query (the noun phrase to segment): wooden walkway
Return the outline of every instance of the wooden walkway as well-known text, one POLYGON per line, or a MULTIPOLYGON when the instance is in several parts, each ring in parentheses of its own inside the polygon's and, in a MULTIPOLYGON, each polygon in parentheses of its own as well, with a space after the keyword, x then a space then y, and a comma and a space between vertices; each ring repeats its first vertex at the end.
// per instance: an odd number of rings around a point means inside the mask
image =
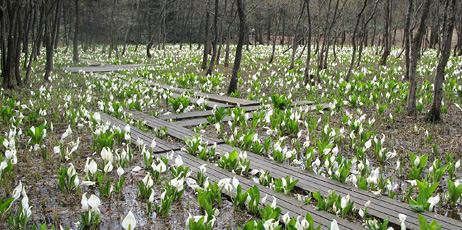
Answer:
MULTIPOLYGON (((210 163, 201 160, 186 153, 175 153, 181 155, 185 165, 189 166, 192 172, 191 175, 197 175, 200 166, 205 164, 207 169, 206 174, 211 182, 220 180, 224 178, 231 178, 236 177, 240 183, 243 190, 244 191, 256 185, 259 188, 262 199, 267 193, 268 197, 265 204, 271 205, 274 196, 276 198, 277 204, 281 209, 281 214, 280 219, 282 222, 282 216, 289 211, 289 215, 296 218, 300 216, 304 217, 309 212, 312 216, 316 228, 320 224, 322 229, 326 229, 330 228, 332 220, 336 219, 338 223, 339 229, 364 229, 363 226, 349 222, 339 217, 323 211, 316 210, 310 205, 306 205, 304 202, 277 192, 243 177, 237 175, 220 168, 210 163)), ((236 194, 232 194, 233 197, 236 194)))
POLYGON ((219 95, 213 94, 208 93, 198 92, 192 89, 187 89, 179 88, 164 84, 160 83, 151 82, 151 86, 159 86, 165 89, 168 89, 172 91, 181 92, 193 91, 195 96, 201 97, 208 98, 208 100, 227 104, 244 106, 253 106, 260 105, 260 103, 258 102, 240 98, 237 98, 219 95))
POLYGON ((110 72, 123 70, 141 68, 139 67, 148 66, 147 64, 127 64, 125 65, 114 65, 94 66, 68 67, 64 68, 65 71, 73 73, 77 73, 83 71, 87 73, 92 72, 110 72))
MULTIPOLYGON (((197 111, 186 113, 178 114, 174 114, 164 115, 158 116, 159 119, 166 120, 177 120, 175 121, 182 120, 191 119, 202 118, 206 118, 214 114, 212 112, 211 110, 206 110, 208 111, 197 111)), ((260 107, 258 106, 252 106, 248 107, 241 107, 246 109, 246 112, 250 112, 255 111, 260 107)))
MULTIPOLYGON (((301 169, 285 164, 281 164, 272 160, 267 157, 251 153, 247 151, 251 169, 263 169, 268 171, 273 178, 282 178, 289 175, 294 179, 299 179, 300 181, 297 185, 297 187, 309 192, 316 192, 320 191, 326 197, 330 190, 335 190, 340 195, 345 196, 349 194, 352 201, 354 201, 358 208, 364 206, 365 203, 370 200, 371 204, 368 209, 369 214, 381 219, 386 219, 390 216, 390 223, 400 226, 399 214, 404 214, 407 216, 406 223, 407 228, 412 229, 420 229, 417 214, 409 208, 408 204, 382 196, 375 196, 370 192, 353 187, 349 185, 345 184, 313 174, 301 169)), ((462 222, 430 212, 420 213, 428 220, 436 219, 439 224, 443 225, 443 229, 462 229, 462 222)), ((220 144, 216 148, 217 152, 224 153, 235 150, 243 152, 245 151, 226 144, 220 144)), ((150 120, 156 120, 156 118, 148 116, 139 112, 133 114, 135 119, 142 118, 147 121, 150 120)), ((148 122, 147 126, 159 127, 154 124, 148 122)), ((177 135, 173 134, 176 138, 180 139, 182 135, 177 135)), ((180 122, 176 122, 170 126, 175 126, 180 122)), ((208 138, 203 136, 204 140, 208 138)))
MULTIPOLYGON (((158 128, 167 127, 168 133, 171 136, 183 141, 185 137, 189 138, 190 139, 194 138, 196 135, 201 135, 190 130, 182 127, 177 126, 173 124, 154 117, 141 112, 134 110, 129 111, 133 116, 134 119, 146 121, 146 125, 151 128, 158 128)), ((217 143, 218 144, 224 143, 224 141, 218 139, 202 136, 202 140, 211 144, 217 143)))
MULTIPOLYGON (((167 120, 175 120, 174 124, 178 126, 185 127, 194 127, 199 125, 208 123, 207 117, 213 115, 210 111, 202 111, 200 112, 193 112, 175 115, 174 114, 159 116, 160 119, 167 120)), ((246 107, 247 111, 246 112, 249 116, 250 120, 254 115, 250 112, 257 110, 260 106, 249 106, 251 107, 246 107)), ((308 111, 317 110, 316 106, 312 105, 306 105, 299 108, 303 111, 308 111)), ((226 121, 232 120, 232 116, 226 116, 223 118, 223 122, 228 122, 226 121)), ((329 105, 323 105, 323 111, 329 110, 329 105)))
MULTIPOLYGON (((251 169, 260 169, 267 170, 272 178, 282 178, 289 175, 295 180, 300 179, 296 186, 301 189, 311 192, 316 192, 320 191, 322 195, 327 196, 330 190, 335 190, 337 194, 344 196, 349 194, 351 198, 355 203, 358 208, 363 207, 366 202, 370 200, 371 204, 368 208, 368 213, 373 216, 383 219, 390 217, 390 222, 398 226, 400 225, 399 214, 403 214, 407 215, 406 224, 407 229, 420 229, 418 219, 417 213, 411 210, 408 204, 382 196, 375 196, 370 192, 317 175, 310 173, 306 171, 286 164, 282 164, 272 160, 264 156, 258 155, 247 151, 251 169)), ((443 229, 462 229, 462 222, 431 212, 419 213, 424 216, 428 221, 437 220, 438 224, 443 226, 443 229)), ((244 150, 224 144, 217 146, 216 151, 222 153, 230 152, 234 150, 244 152, 244 150)))
MULTIPOLYGON (((153 153, 161 153, 173 151, 180 150, 180 147, 173 145, 162 140, 158 138, 154 135, 148 134, 145 132, 135 127, 130 125, 131 137, 131 141, 132 143, 136 143, 138 137, 140 137, 143 141, 146 146, 150 146, 151 143, 153 139, 155 139, 157 144, 155 150, 154 148, 153 153)), ((122 131, 127 124, 128 123, 118 120, 113 117, 102 112, 100 112, 101 120, 104 122, 108 122, 113 125, 119 127, 122 131)))
MULTIPOLYGON (((215 102, 207 100, 206 99, 207 103, 206 108, 209 109, 213 109, 215 105, 217 107, 221 107, 228 108, 233 107, 233 105, 223 104, 224 103, 215 102)), ((199 99, 198 98, 189 97, 187 98, 191 101, 189 102, 196 104, 199 99)), ((170 97, 177 98, 182 95, 176 93, 172 93, 170 97)))
MULTIPOLYGON (((305 216, 307 212, 312 215, 315 225, 321 224, 323 230, 330 228, 331 223, 334 218, 336 220, 340 229, 364 229, 364 227, 360 225, 346 221, 346 220, 323 211, 317 211, 312 206, 304 204, 304 202, 296 200, 296 199, 274 191, 261 185, 257 184, 251 180, 245 178, 234 174, 218 167, 213 164, 203 161, 188 154, 181 152, 175 152, 174 157, 181 155, 185 166, 189 166, 190 168, 192 177, 196 176, 200 166, 206 164, 207 171, 206 174, 211 182, 220 180, 226 178, 232 178, 235 176, 239 181, 244 191, 256 185, 259 188, 262 199, 267 193, 268 197, 265 204, 271 204, 273 200, 273 196, 276 198, 278 206, 282 210, 280 219, 288 211, 291 217, 305 216)), ((154 135, 146 133, 143 134, 137 131, 135 132, 132 131, 132 138, 139 138, 145 142, 149 141, 156 137, 154 135)), ((107 115, 103 115, 107 121, 116 122, 111 124, 126 125, 126 123, 118 120, 107 115)), ((230 195, 234 196, 235 192, 230 195)), ((169 163, 173 164, 173 160, 169 163)), ((229 195, 227 192, 225 195, 229 195)))

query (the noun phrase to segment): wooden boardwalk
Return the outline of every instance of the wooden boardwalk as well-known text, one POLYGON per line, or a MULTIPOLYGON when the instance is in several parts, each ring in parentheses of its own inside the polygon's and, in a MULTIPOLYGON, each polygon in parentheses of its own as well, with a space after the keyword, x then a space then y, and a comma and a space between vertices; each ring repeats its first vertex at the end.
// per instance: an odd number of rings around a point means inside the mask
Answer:
MULTIPOLYGON (((214 107, 214 106, 218 107, 222 107, 227 108, 233 107, 233 105, 223 104, 224 103, 215 102, 207 100, 206 99, 207 103, 206 108, 209 109, 215 108, 214 107)), ((199 99, 198 98, 189 97, 187 98, 191 101, 189 102, 196 104, 199 99)), ((182 95, 176 93, 172 93, 171 96, 173 98, 177 98, 182 95)))
MULTIPOLYGON (((183 141, 185 137, 189 138, 190 139, 194 138, 196 135, 201 135, 190 130, 182 127, 177 126, 173 124, 146 114, 138 111, 132 110, 128 112, 133 115, 134 119, 146 121, 146 125, 151 128, 158 128, 167 127, 168 133, 171 136, 183 141)), ((202 140, 211 144, 217 143, 218 144, 224 143, 224 141, 218 139, 202 136, 202 140)))
MULTIPOLYGON (((158 116, 159 119, 164 120, 177 120, 175 121, 182 120, 192 119, 201 118, 206 118, 214 114, 212 112, 211 110, 206 110, 208 111, 197 111, 186 113, 178 114, 174 114, 164 115, 158 116)), ((250 106, 248 107, 241 107, 246 109, 246 112, 250 112, 255 111, 261 106, 250 106)))
POLYGON ((165 89, 168 89, 172 91, 180 92, 193 91, 195 96, 201 97, 208 98, 208 100, 217 102, 221 103, 230 104, 236 106, 236 105, 245 106, 253 106, 260 105, 260 103, 258 102, 240 98, 237 98, 219 95, 213 94, 208 93, 198 92, 192 89, 187 89, 179 88, 164 84, 160 83, 151 82, 151 86, 159 86, 165 89))
POLYGON ((87 73, 92 72, 110 72, 123 70, 141 68, 139 67, 147 66, 147 64, 128 64, 124 65, 114 65, 94 66, 86 66, 68 67, 64 68, 65 71, 73 73, 77 73, 83 71, 87 73))
MULTIPOLYGON (((369 214, 378 218, 383 219, 390 218, 390 223, 400 226, 399 214, 404 214, 407 216, 406 223, 407 228, 412 229, 420 229, 417 214, 409 208, 408 204, 382 196, 376 196, 372 193, 361 189, 313 174, 301 169, 285 164, 281 164, 266 157, 251 153, 249 153, 248 157, 251 169, 263 169, 268 171, 273 178, 282 178, 289 175, 294 179, 300 179, 297 187, 309 192, 316 192, 320 191, 326 197, 330 190, 335 190, 340 195, 345 196, 349 194, 352 201, 354 201, 358 208, 362 207, 366 202, 370 200, 371 204, 368 209, 369 214)), ((428 220, 436 219, 439 224, 443 225, 443 229, 462 229, 462 222, 430 212, 420 213, 428 220)), ((220 144, 216 147, 217 152, 223 153, 230 152, 234 150, 244 152, 244 151, 226 144, 220 144)), ((135 112, 134 119, 141 118, 147 121, 156 119, 139 112, 135 112)), ((174 135, 178 138, 181 138, 181 135, 174 135)), ((177 122, 170 126, 176 126, 177 122)), ((208 139, 204 135, 203 140, 208 139)))
MULTIPOLYGON (((162 140, 158 138, 154 135, 148 134, 145 132, 135 127, 130 125, 131 137, 131 141, 132 143, 136 143, 138 137, 140 137, 143 141, 146 146, 150 146, 151 143, 153 139, 155 139, 157 144, 155 150, 154 148, 153 153, 161 153, 173 151, 180 150, 180 147, 178 146, 173 145, 162 140)), ((113 125, 119 127, 122 131, 127 124, 128 123, 118 120, 113 117, 102 112, 100 112, 101 120, 104 122, 108 122, 113 125)))
POLYGON ((268 197, 265 204, 271 205, 274 196, 276 198, 277 204, 281 209, 281 221, 284 214, 288 212, 291 217, 305 216, 309 212, 312 216, 316 228, 320 224, 322 229, 326 229, 330 228, 332 220, 336 219, 340 229, 364 229, 364 226, 349 222, 339 217, 323 211, 316 210, 310 205, 305 204, 304 202, 277 192, 243 177, 237 175, 220 168, 210 163, 201 160, 186 153, 175 153, 181 155, 185 165, 190 167, 192 172, 191 175, 197 175, 200 166, 205 164, 207 169, 206 174, 211 182, 220 180, 224 178, 231 178, 236 177, 240 183, 244 191, 256 185, 259 189, 261 194, 261 198, 268 194, 268 197))
MULTIPOLYGON (((278 206, 282 210, 280 219, 288 211, 291 217, 305 216, 306 213, 310 213, 312 216, 316 227, 319 223, 322 227, 322 229, 328 229, 333 219, 336 220, 340 229, 364 229, 364 227, 360 225, 346 221, 346 220, 323 211, 317 211, 312 206, 304 204, 304 202, 296 200, 296 199, 274 191, 256 183, 248 179, 234 174, 218 167, 213 164, 203 161, 188 154, 181 152, 175 152, 174 157, 181 155, 185 166, 189 166, 192 172, 190 176, 194 177, 196 176, 200 166, 205 164, 207 169, 206 175, 209 177, 209 182, 218 181, 225 178, 232 178, 235 176, 239 181, 244 191, 254 186, 258 186, 262 199, 267 193, 268 197, 265 204, 271 204, 274 196, 276 198, 278 206)), ((137 131, 132 133, 132 138, 139 138, 145 142, 149 141, 156 137, 154 135, 146 133, 143 134, 137 131)), ((105 119, 113 124, 121 125, 125 126, 125 123, 107 115, 102 115, 105 119)), ((233 192, 231 196, 236 195, 233 192)), ((173 164, 173 160, 169 163, 173 164)), ((225 195, 229 195, 227 192, 225 195)))
MULTIPOLYGON (((194 127, 199 125, 208 123, 207 117, 213 115, 210 111, 202 111, 198 112, 193 112, 181 114, 174 115, 174 114, 159 116, 160 119, 167 120, 175 120, 174 124, 178 126, 185 127, 194 127)), ((246 112, 249 116, 250 120, 254 115, 250 112, 257 110, 260 106, 249 106, 251 107, 246 107, 247 111, 246 112)), ((299 108, 303 111, 308 111, 317 110, 316 106, 312 105, 306 105, 299 108)), ((223 122, 228 122, 226 121, 232 120, 232 116, 226 116, 223 118, 223 122)), ((329 110, 330 107, 327 105, 323 105, 323 111, 329 110)))
MULTIPOLYGON (((282 178, 289 175, 295 180, 300 179, 296 186, 301 189, 311 192, 316 192, 320 191, 326 197, 330 190, 335 190, 337 194, 344 196, 349 194, 351 198, 355 203, 358 208, 363 207, 366 202, 370 200, 371 204, 368 208, 368 213, 381 219, 386 219, 390 216, 390 222, 398 226, 400 225, 399 214, 403 214, 407 215, 406 224, 407 229, 420 229, 418 219, 417 213, 411 210, 408 204, 382 196, 375 196, 370 192, 317 175, 313 174, 301 169, 285 164, 281 164, 266 157, 251 153, 247 151, 251 169, 260 169, 267 170, 272 178, 282 178)), ((462 229, 462 222, 431 212, 419 213, 424 216, 428 221, 437 220, 438 224, 443 226, 443 229, 462 229)), ((216 151, 223 153, 230 152, 234 150, 244 152, 244 150, 224 144, 217 146, 216 151)))

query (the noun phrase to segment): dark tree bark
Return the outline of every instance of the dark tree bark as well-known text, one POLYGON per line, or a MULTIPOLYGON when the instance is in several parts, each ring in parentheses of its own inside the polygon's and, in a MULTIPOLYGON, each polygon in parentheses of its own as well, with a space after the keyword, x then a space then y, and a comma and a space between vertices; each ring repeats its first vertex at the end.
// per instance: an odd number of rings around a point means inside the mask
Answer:
POLYGON ((418 30, 414 37, 412 42, 410 68, 408 71, 409 73, 409 89, 407 105, 407 111, 409 116, 416 116, 417 114, 416 102, 417 82, 417 78, 416 73, 417 63, 420 57, 419 53, 422 43, 422 39, 426 30, 426 24, 429 12, 430 5, 432 0, 425 0, 424 5, 423 3, 422 13, 418 30))
POLYGON ((339 2, 341 1, 337 1, 334 12, 333 18, 331 23, 327 32, 326 39, 326 45, 324 58, 322 66, 323 69, 326 69, 328 66, 328 62, 327 62, 329 55, 329 48, 331 44, 332 40, 331 38, 332 30, 333 29, 336 22, 337 22, 337 18, 345 6, 345 4, 349 1, 347 0, 345 1, 344 1, 341 10, 340 8, 340 12, 338 12, 339 2))
POLYGON ((280 43, 280 45, 284 45, 285 43, 285 38, 286 22, 285 14, 284 10, 281 11, 282 25, 282 37, 280 43))
POLYGON ((46 63, 44 79, 49 81, 49 77, 53 68, 54 47, 55 41, 54 43, 55 36, 57 32, 57 25, 58 21, 60 0, 56 0, 52 2, 50 0, 46 0, 43 9, 43 16, 46 17, 45 22, 45 35, 46 57, 46 63))
MULTIPOLYGON (((220 20, 220 25, 219 36, 219 41, 218 43, 219 45, 217 53, 216 61, 216 65, 220 64, 220 58, 222 50, 223 42, 223 24, 224 26, 223 20, 220 20)), ((224 11, 226 14, 227 2, 226 0, 225 0, 225 7, 224 11)))
POLYGON ((446 21, 445 30, 443 34, 443 47, 442 54, 437 67, 435 78, 434 90, 433 99, 432 105, 428 114, 427 115, 427 121, 436 122, 441 120, 441 107, 443 95, 443 90, 442 86, 445 78, 445 74, 444 71, 449 59, 451 48, 452 38, 454 29, 456 9, 456 0, 446 0, 446 3, 448 6, 451 1, 451 7, 449 8, 449 12, 445 11, 449 17, 446 21))
POLYGON ((312 27, 310 9, 310 0, 305 0, 307 14, 308 28, 308 32, 307 51, 307 55, 305 64, 304 75, 304 81, 305 85, 312 81, 313 80, 310 74, 311 62, 311 45, 312 27))
POLYGON ((298 19, 297 20, 294 33, 294 36, 292 48, 291 63, 290 61, 289 69, 293 69, 294 67, 294 61, 298 43, 298 32, 301 19, 303 17, 305 5, 305 3, 303 0, 302 5, 303 5, 301 8, 298 19))
POLYGON ((204 71, 207 67, 208 58, 209 44, 209 27, 210 15, 208 7, 208 3, 207 1, 205 20, 205 24, 204 43, 204 47, 203 58, 201 67, 204 71))
POLYGON ((356 40, 356 34, 361 18, 362 15, 367 5, 368 0, 364 0, 363 6, 357 16, 354 31, 352 36, 353 52, 352 57, 348 71, 346 77, 346 81, 349 81, 350 79, 351 72, 353 68, 355 60, 355 56, 357 47, 356 40))
POLYGON ((275 53, 277 37, 278 35, 279 25, 281 20, 282 14, 283 13, 279 10, 277 11, 281 12, 279 14, 279 18, 275 20, 277 20, 277 24, 275 29, 274 38, 272 42, 272 52, 269 62, 271 64, 273 62, 275 53))
POLYGON ((405 65, 406 69, 405 74, 405 79, 409 79, 409 71, 408 73, 410 62, 410 29, 411 17, 413 10, 413 4, 414 0, 408 0, 408 10, 406 18, 405 26, 404 31, 404 37, 405 57, 405 65))
POLYGON ((19 73, 20 63, 20 59, 21 27, 21 13, 23 6, 22 2, 16 1, 8 0, 2 9, 0 17, 1 23, 1 53, 2 57, 1 62, 2 66, 3 88, 14 88, 20 84, 20 82, 14 82, 21 79, 20 72, 19 73))
POLYGON ((78 43, 78 39, 80 19, 79 4, 79 0, 75 0, 74 2, 75 4, 75 16, 76 18, 74 31, 73 48, 73 62, 75 63, 79 63, 78 43))
POLYGON ((246 23, 246 17, 243 4, 243 0, 237 0, 237 9, 239 17, 239 36, 238 43, 236 48, 236 52, 234 65, 233 67, 232 74, 227 94, 229 95, 237 90, 238 77, 240 66, 242 55, 242 50, 245 37, 246 23))
POLYGON ((215 0, 215 11, 213 28, 214 30, 214 39, 212 42, 212 50, 213 48, 211 60, 207 71, 207 75, 211 75, 213 71, 213 69, 217 55, 217 51, 218 35, 218 26, 219 8, 219 0, 215 0))
POLYGON ((373 10, 371 14, 368 19, 364 22, 362 27, 363 27, 362 31, 363 31, 362 33, 358 55, 357 67, 359 67, 361 63, 362 54, 363 48, 363 46, 367 46, 367 42, 368 36, 367 26, 369 23, 374 17, 379 1, 380 0, 376 0, 373 10))
POLYGON ((462 16, 460 20, 459 18, 459 24, 457 28, 457 42, 455 47, 454 48, 453 55, 456 56, 462 56, 462 16))
MULTIPOLYGON (((318 58, 318 76, 320 71, 320 70, 324 69, 323 65, 324 55, 324 51, 328 37, 327 39, 327 33, 329 25, 329 20, 332 2, 332 0, 328 0, 328 5, 327 9, 326 20, 324 28, 322 35, 323 37, 323 41, 318 58)), ((340 0, 337 0, 337 4, 338 2, 340 0)), ((319 44, 318 45, 319 47, 319 44)))
POLYGON ((225 61, 224 66, 227 67, 229 66, 230 44, 231 36, 231 27, 233 23, 235 18, 236 18, 238 13, 236 11, 234 18, 233 16, 234 2, 236 1, 232 1, 233 3, 231 7, 230 14, 228 18, 227 35, 226 41, 225 56, 225 61))
POLYGON ((388 0, 386 1, 385 14, 385 31, 383 40, 384 44, 384 51, 379 64, 382 65, 386 65, 387 61, 388 58, 391 52, 391 28, 392 18, 391 14, 392 10, 392 0, 388 0))

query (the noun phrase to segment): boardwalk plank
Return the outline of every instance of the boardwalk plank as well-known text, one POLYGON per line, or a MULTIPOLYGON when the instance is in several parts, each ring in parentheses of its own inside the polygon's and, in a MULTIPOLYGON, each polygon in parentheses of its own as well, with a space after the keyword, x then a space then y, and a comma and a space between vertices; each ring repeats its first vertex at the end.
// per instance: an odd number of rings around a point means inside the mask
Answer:
POLYGON ((192 89, 187 89, 179 88, 168 85, 165 84, 152 82, 151 84, 153 85, 157 85, 163 88, 179 92, 192 91, 194 91, 195 96, 208 98, 208 100, 217 102, 243 106, 251 106, 260 105, 260 103, 258 102, 240 98, 237 98, 225 96, 214 94, 199 92, 192 89))
MULTIPOLYGON (((143 137, 142 139, 145 144, 149 146, 151 143, 153 139, 155 139, 157 144, 155 149, 152 151, 155 153, 160 153, 179 150, 180 148, 164 141, 154 136, 151 139, 149 134, 148 136, 147 133, 133 126, 130 126, 131 134, 131 139, 132 143, 136 143, 137 137, 143 137)), ((112 125, 113 125, 117 126, 123 130, 127 123, 119 120, 111 116, 104 113, 100 112, 100 114, 102 121, 107 122, 108 122, 112 125)))
MULTIPOLYGON (((218 181, 224 178, 231 178, 236 176, 244 190, 256 185, 258 186, 262 197, 268 194, 268 199, 266 200, 266 204, 271 204, 273 195, 277 200, 278 206, 281 207, 282 214, 289 212, 291 217, 304 216, 307 212, 311 214, 316 225, 321 223, 322 229, 328 229, 332 220, 336 219, 340 229, 364 229, 364 227, 360 225, 352 223, 331 214, 321 211, 316 211, 313 207, 306 205, 302 202, 297 200, 292 197, 287 196, 260 185, 250 180, 234 174, 218 167, 213 164, 203 161, 188 154, 182 153, 175 153, 175 156, 181 154, 185 166, 189 166, 193 176, 197 174, 201 165, 206 164, 207 169, 207 173, 206 173, 211 181, 218 181)), ((142 135, 138 132, 132 133, 132 138, 139 138, 145 141, 149 141, 156 137, 152 134, 146 133, 142 135)), ((126 123, 116 119, 106 114, 102 114, 105 120, 109 120, 121 125, 126 125, 126 123)))
MULTIPOLYGON (((182 120, 187 119, 202 118, 206 118, 212 115, 213 115, 211 110, 206 110, 208 111, 196 111, 187 113, 177 114, 171 114, 158 116, 157 118, 164 120, 182 120)), ((251 112, 256 110, 261 106, 251 106, 247 107, 242 107, 240 108, 245 108, 247 112, 251 112)))
POLYGON ((112 65, 96 66, 92 66, 72 67, 68 67, 64 68, 65 71, 73 73, 77 73, 83 71, 88 73, 91 72, 110 72, 123 70, 140 68, 141 67, 146 66, 146 64, 128 64, 126 65, 112 65))
POLYGON ((272 196, 276 197, 277 202, 282 211, 281 216, 289 211, 290 217, 304 216, 307 212, 312 214, 315 225, 321 224, 323 230, 329 228, 333 219, 337 220, 340 229, 365 229, 360 225, 355 224, 346 221, 341 218, 325 212, 316 210, 311 206, 304 203, 293 198, 277 192, 254 182, 250 180, 222 169, 210 163, 208 163, 185 153, 180 153, 186 165, 189 165, 193 175, 197 174, 200 166, 205 164, 207 169, 206 175, 208 176, 211 181, 219 181, 219 179, 236 177, 244 190, 246 190, 256 185, 259 189, 261 193, 261 198, 263 198, 267 193, 268 197, 265 204, 272 204, 272 196))
MULTIPOLYGON (((137 111, 129 111, 133 116, 133 118, 137 119, 141 119, 145 121, 146 121, 146 125, 152 128, 158 128, 167 127, 168 131, 168 134, 178 139, 183 140, 184 140, 184 137, 188 137, 190 139, 194 138, 196 135, 200 135, 188 129, 174 125, 168 122, 162 120, 137 111)), ((207 137, 203 137, 203 141, 205 141, 209 143, 209 144, 218 143, 216 144, 224 143, 224 141, 218 139, 207 137)))
MULTIPOLYGON (((345 196, 349 194, 352 200, 359 207, 363 206, 369 200, 372 202, 368 209, 368 213, 379 218, 384 219, 390 218, 390 222, 400 226, 398 214, 402 213, 408 216, 406 220, 406 226, 410 229, 420 229, 417 214, 410 209, 407 204, 382 196, 376 196, 367 191, 352 187, 352 186, 328 179, 321 176, 309 173, 301 169, 285 164, 281 164, 266 157, 251 153, 249 153, 248 158, 250 161, 250 168, 267 170, 272 177, 279 178, 289 175, 294 179, 300 179, 297 187, 310 192, 315 192, 320 191, 324 196, 328 195, 329 190, 335 190, 340 195, 345 196)), ((424 216, 427 220, 431 220, 436 219, 439 224, 443 225, 443 229, 462 229, 462 222, 440 215, 430 212, 419 213, 424 216)), ((223 144, 217 146, 216 150, 221 153, 230 152, 234 149, 238 151, 244 151, 229 145, 223 144)))

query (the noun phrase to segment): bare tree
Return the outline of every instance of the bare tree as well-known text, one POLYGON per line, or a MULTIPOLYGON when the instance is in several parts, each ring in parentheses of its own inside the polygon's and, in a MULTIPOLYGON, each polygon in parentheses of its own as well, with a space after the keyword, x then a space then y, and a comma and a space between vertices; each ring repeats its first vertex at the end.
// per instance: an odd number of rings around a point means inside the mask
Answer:
POLYGON ((294 35, 292 49, 291 61, 290 64, 289 69, 293 69, 294 67, 294 61, 297 48, 298 42, 298 32, 301 20, 302 16, 303 17, 305 7, 305 3, 306 2, 302 1, 302 6, 300 11, 299 16, 297 20, 294 32, 294 35))
POLYGON ((207 66, 208 57, 209 47, 209 32, 210 28, 209 23, 210 19, 210 15, 208 3, 208 0, 207 1, 206 7, 205 24, 204 43, 204 47, 203 58, 201 68, 205 70, 207 66))
POLYGON ((229 95, 237 90, 238 77, 242 55, 242 50, 244 42, 245 37, 246 23, 246 17, 243 2, 243 0, 237 0, 237 9, 239 17, 239 37, 237 46, 236 51, 235 60, 232 72, 232 74, 230 82, 228 89, 228 95, 229 95))
POLYGON ((409 116, 416 116, 417 114, 416 100, 417 84, 417 77, 416 75, 417 63, 420 58, 419 54, 422 42, 422 39, 426 30, 426 22, 428 17, 431 0, 425 0, 423 5, 421 18, 419 27, 413 39, 412 44, 409 70, 407 70, 409 74, 409 90, 407 104, 407 111, 409 116))
POLYGON ((212 73, 216 58, 217 58, 217 45, 219 37, 218 34, 218 26, 219 8, 219 0, 215 0, 215 5, 214 26, 213 24, 214 32, 214 38, 212 46, 213 52, 212 50, 212 55, 208 70, 207 71, 207 75, 211 75, 212 73))
POLYGON ((443 47, 442 54, 439 61, 436 72, 435 78, 433 100, 432 105, 428 114, 427 115, 427 120, 432 122, 436 122, 441 120, 441 107, 443 95, 443 90, 442 86, 444 81, 445 75, 444 71, 449 59, 451 49, 452 39, 454 29, 456 9, 456 0, 446 0, 446 10, 448 7, 450 1, 452 5, 449 7, 449 11, 445 10, 447 20, 445 20, 446 24, 444 25, 445 29, 443 36, 443 47))
POLYGON ((362 15, 367 5, 368 0, 364 0, 363 6, 357 16, 356 21, 356 22, 352 37, 353 48, 353 52, 352 57, 350 62, 350 66, 347 73, 346 77, 346 81, 349 81, 351 73, 352 70, 354 65, 356 52, 357 47, 356 40, 356 34, 361 18, 362 15))
POLYGON ((390 56, 391 48, 391 40, 392 40, 391 36, 392 18, 391 14, 392 10, 392 0, 388 0, 386 1, 385 12, 385 30, 383 38, 384 47, 384 51, 379 64, 382 65, 386 65, 389 54, 390 56))
POLYGON ((2 2, 0 18, 1 22, 1 60, 3 84, 2 84, 4 88, 14 88, 21 84, 21 77, 19 69, 20 67, 20 47, 22 33, 21 28, 21 13, 24 7, 23 1, 9 0, 2 2))
POLYGON ((304 77, 304 81, 305 85, 312 80, 310 76, 311 60, 311 40, 312 32, 311 23, 310 4, 310 0, 305 0, 307 12, 308 28, 308 33, 307 50, 307 55, 305 64, 304 77))
POLYGON ((78 63, 79 62, 78 43, 78 39, 80 19, 79 4, 79 0, 74 0, 75 6, 75 18, 76 16, 74 32, 73 45, 73 61, 74 63, 78 63))
POLYGON ((404 36, 405 56, 405 78, 408 79, 409 79, 409 71, 408 73, 410 62, 410 34, 411 36, 410 29, 411 17, 414 5, 413 7, 413 4, 414 0, 408 0, 408 10, 406 18, 405 26, 404 31, 404 36))

